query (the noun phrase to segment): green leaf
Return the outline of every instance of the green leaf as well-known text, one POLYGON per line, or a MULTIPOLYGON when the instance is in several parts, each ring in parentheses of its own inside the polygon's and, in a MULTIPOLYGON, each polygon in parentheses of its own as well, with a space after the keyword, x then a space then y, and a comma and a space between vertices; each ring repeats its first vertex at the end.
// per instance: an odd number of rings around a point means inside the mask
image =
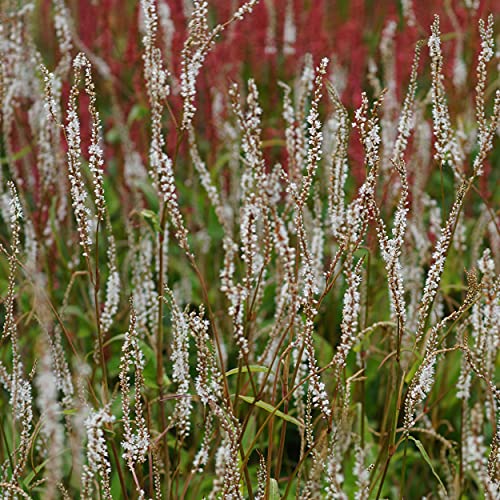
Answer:
POLYGON ((418 353, 416 353, 418 357, 415 362, 414 362, 410 368, 409 372, 406 374, 405 379, 405 383, 409 384, 415 375, 420 366, 422 361, 422 356, 418 353))
POLYGON ((152 209, 157 211, 159 210, 158 195, 157 191, 153 187, 150 182, 146 181, 139 181, 136 186, 139 190, 143 193, 147 200, 147 205, 152 209))
POLYGON ((64 449, 60 451, 56 454, 57 455, 48 458, 40 464, 35 467, 26 477, 23 481, 24 486, 29 489, 30 485, 35 478, 51 460, 58 456, 60 456, 69 451, 69 449, 64 449))
POLYGON ((114 144, 118 143, 120 140, 120 135, 119 131, 116 127, 112 127, 114 128, 109 129, 105 135, 105 140, 107 143, 114 144))
POLYGON ((94 325, 91 319, 88 314, 83 311, 79 306, 73 305, 69 305, 64 309, 64 313, 68 316, 70 315, 72 316, 76 316, 76 317, 87 325, 93 327, 94 325))
POLYGON ((256 420, 257 420, 255 415, 254 415, 249 419, 242 438, 241 439, 243 449, 248 450, 251 445, 256 432, 256 420))
POLYGON ((211 170, 212 171, 216 174, 218 174, 220 169, 231 159, 231 155, 230 153, 226 153, 220 155, 211 170))
POLYGON ((161 227, 156 213, 151 210, 145 209, 143 209, 140 213, 143 218, 148 222, 151 227, 156 233, 160 233, 161 231, 161 227))
POLYGON ((77 413, 78 409, 72 408, 70 409, 66 409, 62 411, 62 414, 67 415, 73 415, 77 413))
POLYGON ((132 108, 127 118, 127 125, 131 125, 134 121, 143 119, 143 118, 147 117, 149 113, 148 108, 142 105, 137 104, 132 107, 132 108))
POLYGON ((269 496, 269 500, 280 500, 281 497, 277 480, 273 478, 270 479, 269 496))
MULTIPOLYGON (((241 373, 254 372, 262 372, 264 373, 268 371, 268 368, 263 366, 257 365, 249 365, 249 367, 245 366, 241 367, 241 373)), ((225 375, 227 377, 238 373, 240 370, 239 368, 235 368, 226 372, 225 375)))
POLYGON ((313 341, 316 354, 317 352, 318 360, 320 366, 324 366, 328 364, 332 359, 334 354, 332 345, 323 337, 317 333, 313 333, 313 341))
POLYGON ((113 337, 109 338, 103 345, 103 347, 106 347, 112 343, 120 340, 124 340, 125 338, 125 334, 118 334, 113 337))
POLYGON ((417 439, 412 436, 408 436, 409 439, 413 441, 416 445, 422 456, 426 462, 427 462, 431 469, 433 474, 436 478, 443 489, 446 491, 446 489, 443 483, 438 475, 435 470, 430 458, 425 449, 422 443, 417 439))
MULTIPOLYGON (((144 380, 145 386, 151 389, 159 389, 156 378, 157 374, 157 370, 156 357, 155 353, 151 347, 147 344, 141 341, 140 346, 145 358, 145 365, 143 371, 144 380)), ((163 384, 165 388, 169 387, 171 385, 171 381, 168 377, 166 373, 164 373, 163 380, 163 384)))
POLYGON ((116 432, 112 429, 109 429, 105 427, 103 429, 104 433, 111 437, 109 438, 114 438, 116 436, 116 432))
POLYGON ((23 481, 25 487, 28 488, 33 480, 47 464, 53 457, 49 457, 43 462, 37 466, 36 465, 35 469, 30 472, 23 481))
POLYGON ((28 155, 32 148, 30 145, 25 145, 22 149, 15 153, 9 158, 10 157, 0 157, 0 165, 3 164, 8 164, 10 160, 15 161, 16 161, 23 158, 28 155))
POLYGON ((297 419, 293 417, 278 410, 270 404, 260 400, 256 402, 254 397, 239 395, 239 398, 250 404, 254 404, 258 407, 270 413, 271 413, 280 418, 296 425, 300 427, 304 427, 304 424, 297 419))

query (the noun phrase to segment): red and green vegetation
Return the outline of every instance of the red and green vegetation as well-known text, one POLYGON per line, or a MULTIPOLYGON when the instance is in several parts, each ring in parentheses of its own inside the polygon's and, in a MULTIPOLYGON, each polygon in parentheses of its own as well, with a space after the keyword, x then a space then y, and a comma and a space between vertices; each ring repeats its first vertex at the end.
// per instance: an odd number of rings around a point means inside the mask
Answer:
POLYGON ((328 499, 498 498, 500 494, 500 149, 500 54, 495 26, 500 18, 499 2, 474 0, 432 2, 353 0, 140 0, 2 0, 0 10, 0 499, 328 499))

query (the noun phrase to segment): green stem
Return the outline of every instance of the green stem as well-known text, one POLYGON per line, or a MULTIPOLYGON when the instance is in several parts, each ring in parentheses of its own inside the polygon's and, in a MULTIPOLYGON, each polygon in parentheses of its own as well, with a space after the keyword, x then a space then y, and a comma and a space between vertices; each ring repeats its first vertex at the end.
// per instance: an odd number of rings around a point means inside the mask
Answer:
POLYGON ((404 441, 404 449, 403 460, 401 478, 400 492, 399 499, 402 500, 404 499, 404 493, 405 479, 407 460, 407 458, 408 436, 405 436, 404 441))

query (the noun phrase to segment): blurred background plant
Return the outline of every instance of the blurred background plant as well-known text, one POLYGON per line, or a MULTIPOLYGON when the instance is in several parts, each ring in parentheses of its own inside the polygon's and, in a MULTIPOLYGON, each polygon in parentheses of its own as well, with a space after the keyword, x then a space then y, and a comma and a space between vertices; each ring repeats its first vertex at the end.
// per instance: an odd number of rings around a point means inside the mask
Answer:
POLYGON ((494 27, 500 13, 498 2, 469 0, 434 2, 347 0, 281 0, 239 1, 159 0, 125 1, 3 0, 0 10, 1 175, 0 286, 2 292, 0 498, 310 498, 498 498, 500 485, 499 372, 500 320, 499 58, 494 27))

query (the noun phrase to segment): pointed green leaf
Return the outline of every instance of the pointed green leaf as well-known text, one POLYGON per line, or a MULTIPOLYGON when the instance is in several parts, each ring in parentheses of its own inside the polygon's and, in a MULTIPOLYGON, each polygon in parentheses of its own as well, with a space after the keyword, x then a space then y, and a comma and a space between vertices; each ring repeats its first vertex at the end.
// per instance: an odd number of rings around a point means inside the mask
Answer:
POLYGON ((435 470, 430 458, 425 449, 422 443, 417 439, 412 436, 408 436, 410 440, 412 440, 415 444, 420 452, 425 461, 427 462, 431 469, 433 474, 436 478, 443 489, 446 491, 446 489, 443 483, 438 475, 435 470))
POLYGON ((269 496, 269 500, 280 500, 281 497, 277 480, 273 478, 270 479, 269 496))
POLYGON ((78 411, 78 409, 74 408, 69 408, 71 409, 66 409, 61 412, 62 414, 67 415, 73 415, 77 413, 78 411))
POLYGON ((156 233, 160 233, 161 229, 159 221, 156 213, 151 210, 145 209, 143 209, 140 213, 141 213, 141 215, 149 224, 156 233))
POLYGON ((293 417, 278 410, 270 404, 263 401, 255 401, 255 398, 253 397, 239 395, 239 398, 250 404, 254 404, 258 407, 270 413, 271 413, 280 418, 296 425, 300 427, 304 427, 304 424, 297 419, 293 417))
MULTIPOLYGON (((262 372, 264 373, 268 371, 268 368, 263 366, 257 365, 249 365, 248 367, 246 366, 241 367, 241 373, 254 372, 262 372)), ((235 368, 225 372, 225 377, 237 374, 240 370, 239 368, 235 368)))

